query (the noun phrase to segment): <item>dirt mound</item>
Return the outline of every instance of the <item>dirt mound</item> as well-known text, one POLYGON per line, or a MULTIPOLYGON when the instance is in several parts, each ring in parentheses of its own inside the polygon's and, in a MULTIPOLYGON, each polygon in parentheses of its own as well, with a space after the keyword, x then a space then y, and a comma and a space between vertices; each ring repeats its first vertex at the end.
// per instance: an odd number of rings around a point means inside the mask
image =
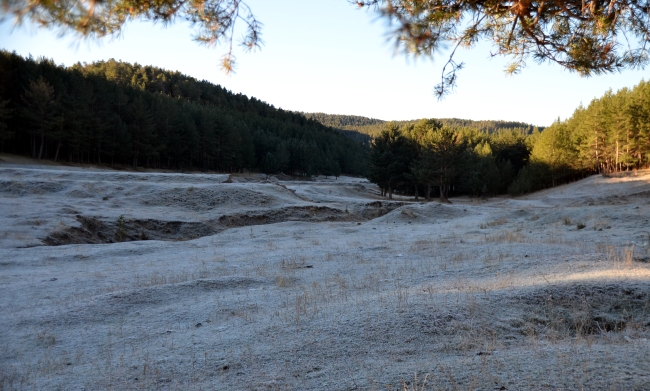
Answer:
POLYGON ((398 203, 401 207, 389 213, 376 221, 381 222, 385 222, 408 223, 409 221, 415 223, 434 223, 468 216, 470 213, 461 206, 451 206, 438 203, 410 204, 398 203))
POLYGON ((335 221, 367 221, 382 216, 404 204, 400 203, 389 203, 373 202, 368 204, 352 205, 345 210, 322 206, 297 206, 259 212, 257 213, 244 213, 225 215, 218 219, 218 223, 225 227, 237 227, 255 225, 270 224, 289 221, 303 221, 312 222, 335 221))
MULTIPOLYGON (((531 200, 536 199, 542 199, 554 203, 560 202, 564 205, 572 201, 581 206, 582 201, 591 199, 594 203, 597 199, 608 200, 615 203, 607 205, 616 205, 618 201, 618 197, 646 193, 650 191, 650 171, 640 171, 637 173, 630 173, 617 177, 607 177, 599 175, 594 175, 570 184, 563 185, 533 193, 519 198, 531 200)), ((587 201, 588 206, 591 201, 587 201)))
POLYGON ((259 184, 251 185, 244 187, 234 183, 214 186, 179 188, 164 190, 155 193, 143 194, 140 201, 142 205, 179 208, 199 212, 203 212, 222 207, 231 206, 235 207, 254 208, 278 206, 290 199, 296 202, 302 201, 291 192, 278 186, 259 184), (250 186, 258 187, 256 189, 250 186))
POLYGON ((71 244, 91 244, 112 243, 122 241, 153 240, 189 240, 214 234, 222 230, 218 227, 201 222, 173 221, 164 221, 149 219, 144 220, 136 219, 125 219, 122 224, 118 221, 107 221, 97 217, 80 216, 76 217, 81 226, 69 227, 53 232, 43 240, 44 244, 52 246, 71 244))
POLYGON ((571 285, 551 286, 531 292, 521 298, 521 304, 523 305, 525 324, 521 325, 522 333, 529 332, 533 330, 538 334, 551 334, 565 336, 600 334, 612 331, 621 331, 629 327, 650 327, 650 284, 633 285, 628 283, 624 284, 609 283, 605 285, 571 285))
POLYGON ((76 216, 79 226, 63 228, 51 233, 43 240, 44 244, 52 246, 71 244, 92 244, 111 243, 123 241, 154 240, 181 241, 195 239, 216 234, 226 229, 247 226, 270 224, 292 221, 312 222, 335 221, 366 221, 383 215, 402 205, 401 203, 388 203, 375 202, 351 207, 348 211, 319 205, 305 206, 292 206, 281 208, 238 213, 223 215, 214 222, 186 221, 168 221, 152 219, 132 219, 124 218, 111 221, 100 217, 76 216))
POLYGON ((650 191, 641 191, 629 194, 605 196, 601 197, 588 197, 574 202, 568 205, 571 206, 598 206, 623 205, 633 203, 645 202, 647 203, 650 198, 650 191))
POLYGON ((506 292, 499 294, 497 299, 482 295, 473 296, 467 305, 451 310, 440 309, 433 311, 415 311, 409 316, 403 318, 403 324, 393 325, 398 328, 416 331, 421 334, 436 336, 451 336, 462 342, 452 347, 452 350, 478 349, 481 345, 480 341, 488 334, 494 341, 506 346, 520 343, 533 335, 547 340, 556 341, 591 335, 595 336, 632 329, 637 330, 650 328, 650 284, 631 285, 624 283, 609 283, 605 285, 590 285, 572 284, 549 286, 531 290, 523 294, 506 292))
POLYGON ((331 221, 353 221, 354 217, 344 211, 328 207, 320 206, 303 206, 299 207, 289 207, 271 210, 255 213, 241 213, 221 216, 217 222, 224 227, 237 227, 253 225, 271 224, 288 221, 308 221, 312 222, 331 221))
POLYGON ((34 195, 56 193, 64 190, 67 186, 67 184, 59 182, 41 181, 32 180, 28 181, 23 180, 19 181, 0 181, 0 193, 1 193, 7 196, 15 196, 34 195))

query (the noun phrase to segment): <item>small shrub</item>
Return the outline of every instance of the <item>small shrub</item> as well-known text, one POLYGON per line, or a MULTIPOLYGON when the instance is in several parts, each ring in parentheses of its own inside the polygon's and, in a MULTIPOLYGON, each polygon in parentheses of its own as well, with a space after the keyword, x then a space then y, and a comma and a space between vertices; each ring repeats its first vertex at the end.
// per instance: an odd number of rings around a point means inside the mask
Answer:
POLYGON ((571 225, 571 221, 570 218, 566 217, 564 217, 563 220, 564 225, 571 225))
POLYGON ((126 231, 125 220, 123 215, 120 215, 117 220, 116 223, 117 227, 116 232, 116 239, 121 242, 125 240, 126 238, 126 231))
POLYGON ((585 228, 587 226, 583 223, 578 223, 576 226, 577 230, 580 230, 585 228))

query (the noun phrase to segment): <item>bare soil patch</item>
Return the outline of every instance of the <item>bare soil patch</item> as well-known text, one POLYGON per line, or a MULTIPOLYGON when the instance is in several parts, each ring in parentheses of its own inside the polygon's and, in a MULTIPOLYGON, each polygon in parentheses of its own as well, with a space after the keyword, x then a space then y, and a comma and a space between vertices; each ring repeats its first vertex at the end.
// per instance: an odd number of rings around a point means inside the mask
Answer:
POLYGON ((261 211, 253 211, 221 216, 215 221, 200 222, 188 221, 165 221, 149 219, 124 219, 121 225, 119 220, 107 221, 97 217, 75 216, 81 226, 66 227, 51 233, 42 240, 44 244, 52 246, 71 244, 95 244, 145 240, 183 241, 213 235, 229 228, 271 224, 291 221, 314 222, 336 221, 355 222, 365 221, 382 216, 404 204, 397 202, 386 203, 375 202, 362 205, 355 205, 351 208, 353 212, 318 205, 308 206, 291 206, 284 208, 261 211))

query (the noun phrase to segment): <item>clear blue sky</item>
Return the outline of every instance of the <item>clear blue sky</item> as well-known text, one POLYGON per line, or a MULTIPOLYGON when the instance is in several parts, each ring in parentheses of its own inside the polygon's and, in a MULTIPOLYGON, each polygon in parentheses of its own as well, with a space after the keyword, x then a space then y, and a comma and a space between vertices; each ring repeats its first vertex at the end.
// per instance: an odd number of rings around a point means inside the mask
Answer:
POLYGON ((234 92, 252 96, 287 110, 358 115, 388 120, 402 120, 429 117, 454 117, 478 120, 491 119, 521 121, 544 126, 550 125, 556 118, 568 118, 581 102, 585 105, 608 90, 634 86, 644 77, 648 79, 650 71, 628 71, 618 74, 586 78, 565 71, 555 65, 536 65, 531 61, 519 76, 506 76, 503 71, 507 60, 500 58, 490 58, 490 46, 486 44, 459 52, 458 59, 466 62, 466 68, 460 72, 457 91, 440 102, 432 95, 433 88, 438 82, 446 56, 442 54, 432 60, 414 61, 394 52, 392 45, 386 41, 387 26, 373 13, 358 9, 343 0, 248 0, 258 19, 264 23, 263 32, 264 46, 261 51, 249 54, 236 50, 238 64, 235 75, 226 76, 219 68, 220 57, 226 51, 225 47, 207 48, 192 41, 192 27, 182 22, 166 27, 148 22, 134 22, 127 25, 120 37, 86 42, 68 34, 61 39, 56 31, 39 29, 27 23, 16 28, 10 19, 0 25, 0 47, 23 55, 44 56, 66 65, 103 60, 111 58, 174 70, 221 85, 234 92))

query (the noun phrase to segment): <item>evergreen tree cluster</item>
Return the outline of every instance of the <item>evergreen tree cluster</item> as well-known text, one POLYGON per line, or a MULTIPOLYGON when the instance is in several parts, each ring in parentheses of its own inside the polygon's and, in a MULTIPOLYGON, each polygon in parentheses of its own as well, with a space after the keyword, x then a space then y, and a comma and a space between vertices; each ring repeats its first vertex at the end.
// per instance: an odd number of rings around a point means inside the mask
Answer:
POLYGON ((388 123, 372 143, 370 156, 371 164, 369 179, 381 188, 382 194, 392 198, 392 194, 396 192, 407 195, 413 195, 417 198, 422 194, 429 200, 433 191, 437 191, 443 201, 451 194, 460 195, 485 196, 505 193, 518 173, 528 162, 530 152, 529 135, 521 129, 510 129, 493 132, 484 131, 473 128, 460 128, 443 125, 438 119, 424 119, 417 122, 400 126, 396 123, 388 123))
MULTIPOLYGON (((359 116, 345 115, 336 115, 320 113, 303 113, 308 119, 313 119, 325 125, 344 131, 352 131, 373 137, 377 137, 385 128, 389 121, 387 121, 359 116)), ((492 133, 504 130, 515 130, 530 134, 537 130, 541 131, 544 127, 538 127, 525 123, 513 121, 487 120, 478 121, 454 118, 437 118, 436 120, 442 125, 447 127, 459 129, 468 128, 492 133)), ((406 121, 392 121, 395 125, 402 126, 415 125, 419 120, 410 120, 406 121)))
POLYGON ((642 168, 650 166, 650 82, 642 81, 632 89, 624 88, 615 93, 610 90, 601 98, 593 100, 586 108, 581 106, 565 121, 557 121, 531 141, 532 148, 530 162, 520 173, 510 190, 511 194, 520 194, 564 183, 594 173, 610 173, 642 168))
POLYGON ((342 174, 365 175, 367 168, 368 148, 335 130, 300 114, 278 109, 257 99, 233 93, 219 86, 175 72, 112 60, 62 67, 47 59, 26 58, 2 50, 0 54, 0 150, 39 158, 59 160, 64 159, 74 163, 119 164, 135 167, 231 172, 239 172, 245 169, 260 170, 269 174, 280 172, 297 175, 338 175, 342 174))

